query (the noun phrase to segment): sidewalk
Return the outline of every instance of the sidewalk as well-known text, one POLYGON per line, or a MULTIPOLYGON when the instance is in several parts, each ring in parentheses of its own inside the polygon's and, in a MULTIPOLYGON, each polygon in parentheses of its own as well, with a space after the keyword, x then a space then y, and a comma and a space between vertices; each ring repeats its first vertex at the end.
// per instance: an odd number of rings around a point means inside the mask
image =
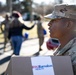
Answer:
MULTIPOLYGON (((39 45, 38 38, 35 39, 27 40, 23 42, 21 49, 20 55, 23 56, 31 56, 38 51, 39 47, 39 45)), ((40 55, 52 55, 52 51, 48 51, 46 47, 46 42, 48 39, 48 37, 45 37, 44 44, 43 42, 42 49, 43 49, 40 53, 40 55)))

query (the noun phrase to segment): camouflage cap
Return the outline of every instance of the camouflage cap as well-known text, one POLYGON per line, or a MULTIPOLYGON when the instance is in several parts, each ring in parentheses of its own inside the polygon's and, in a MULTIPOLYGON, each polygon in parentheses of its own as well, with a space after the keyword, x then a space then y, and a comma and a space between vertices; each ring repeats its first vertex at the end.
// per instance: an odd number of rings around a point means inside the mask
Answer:
POLYGON ((61 17, 69 18, 76 19, 76 5, 72 5, 64 4, 60 4, 56 5, 53 12, 52 13, 45 16, 43 17, 50 19, 63 18, 61 17))

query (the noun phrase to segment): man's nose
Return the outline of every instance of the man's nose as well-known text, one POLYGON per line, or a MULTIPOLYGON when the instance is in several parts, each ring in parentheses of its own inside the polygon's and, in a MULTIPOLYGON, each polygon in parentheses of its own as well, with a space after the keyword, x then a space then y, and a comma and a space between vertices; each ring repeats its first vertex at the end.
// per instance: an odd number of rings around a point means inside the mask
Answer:
POLYGON ((48 26, 50 26, 50 23, 48 23, 48 26))

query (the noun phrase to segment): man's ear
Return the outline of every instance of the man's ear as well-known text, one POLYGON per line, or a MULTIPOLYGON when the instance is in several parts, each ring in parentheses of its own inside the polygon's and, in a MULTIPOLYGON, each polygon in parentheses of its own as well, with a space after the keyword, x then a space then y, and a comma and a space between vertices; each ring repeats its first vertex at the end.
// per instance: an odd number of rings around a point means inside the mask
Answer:
POLYGON ((73 27, 73 22, 71 21, 69 21, 66 23, 66 27, 69 29, 73 27))

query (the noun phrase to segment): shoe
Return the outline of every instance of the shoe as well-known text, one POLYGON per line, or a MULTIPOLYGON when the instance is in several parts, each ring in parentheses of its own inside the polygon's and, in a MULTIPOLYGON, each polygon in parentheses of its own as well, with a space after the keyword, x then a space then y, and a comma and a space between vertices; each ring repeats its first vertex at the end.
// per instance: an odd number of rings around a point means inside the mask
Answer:
POLYGON ((39 54, 39 52, 38 52, 34 54, 34 56, 38 56, 39 54))
POLYGON ((42 51, 41 47, 40 49, 39 47, 39 51, 42 51))

